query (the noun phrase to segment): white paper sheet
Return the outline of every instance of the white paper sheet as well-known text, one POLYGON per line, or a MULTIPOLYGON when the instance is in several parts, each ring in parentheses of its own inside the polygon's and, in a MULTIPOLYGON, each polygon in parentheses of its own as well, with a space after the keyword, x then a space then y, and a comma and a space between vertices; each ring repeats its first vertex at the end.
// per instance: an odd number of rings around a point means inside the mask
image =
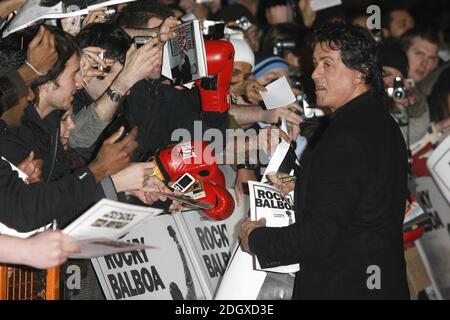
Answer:
POLYGON ((266 86, 267 92, 260 92, 267 109, 272 109, 288 105, 296 101, 295 96, 285 76, 283 76, 266 86))
POLYGON ((317 11, 325 9, 342 4, 342 1, 340 0, 311 0, 311 6, 314 11, 317 11))

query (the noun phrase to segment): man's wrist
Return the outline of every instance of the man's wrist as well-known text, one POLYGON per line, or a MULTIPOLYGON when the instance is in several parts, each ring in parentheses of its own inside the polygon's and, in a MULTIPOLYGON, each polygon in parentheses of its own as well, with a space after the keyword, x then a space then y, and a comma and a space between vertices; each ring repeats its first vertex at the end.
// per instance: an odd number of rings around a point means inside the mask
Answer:
POLYGON ((96 181, 97 184, 107 176, 104 171, 105 170, 101 170, 101 168, 97 163, 95 160, 89 164, 88 167, 92 173, 96 181))
POLYGON ((120 182, 120 178, 114 174, 110 176, 110 177, 115 188, 117 192, 122 192, 126 190, 122 190, 122 186, 120 182))
POLYGON ((257 112, 257 118, 258 120, 256 121, 267 122, 268 122, 266 118, 265 117, 267 113, 266 110, 265 110, 259 106, 259 108, 257 112))
POLYGON ((118 78, 115 80, 113 82, 110 87, 110 89, 117 91, 123 96, 125 96, 125 95, 128 91, 134 84, 134 82, 132 81, 126 80, 125 77, 124 77, 119 74, 118 78))
POLYGON ((106 90, 106 94, 111 101, 115 103, 120 103, 124 97, 124 94, 122 93, 118 90, 114 88, 110 87, 106 90))
POLYGON ((17 70, 17 71, 23 80, 25 84, 25 85, 29 86, 37 77, 38 76, 28 65, 24 64, 17 70))

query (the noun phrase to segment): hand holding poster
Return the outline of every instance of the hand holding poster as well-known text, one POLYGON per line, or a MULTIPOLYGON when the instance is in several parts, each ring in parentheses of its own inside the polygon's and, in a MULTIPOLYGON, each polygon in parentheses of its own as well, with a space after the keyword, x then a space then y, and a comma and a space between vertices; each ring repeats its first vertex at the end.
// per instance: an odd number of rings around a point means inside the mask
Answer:
POLYGON ((169 79, 173 80, 174 84, 188 84, 207 75, 207 68, 205 48, 203 37, 198 20, 192 20, 170 29, 177 35, 165 43, 163 51, 163 55, 162 74, 169 79))
POLYGON ((83 15, 87 15, 91 11, 105 7, 128 2, 135 1, 137 0, 66 0, 58 1, 28 0, 23 7, 19 10, 17 14, 3 32, 3 37, 32 25, 35 23, 45 19, 59 19, 83 15))
MULTIPOLYGON (((250 181, 249 180, 250 208, 251 221, 257 221, 263 218, 266 218, 266 226, 271 227, 282 227, 290 225, 295 222, 294 203, 292 193, 284 197, 281 194, 277 189, 272 186, 260 182, 250 181)), ((276 265, 269 261, 262 260, 261 257, 256 257, 255 262, 255 269, 283 273, 290 273, 299 271, 299 264, 294 264, 286 266, 282 266, 276 265)))
POLYGON ((81 245, 82 249, 80 253, 70 256, 72 258, 91 258, 114 253, 145 249, 150 247, 143 244, 129 243, 122 241, 117 241, 128 233, 130 229, 161 213, 162 210, 126 204, 106 199, 102 199, 63 230, 64 233, 72 237, 81 245))

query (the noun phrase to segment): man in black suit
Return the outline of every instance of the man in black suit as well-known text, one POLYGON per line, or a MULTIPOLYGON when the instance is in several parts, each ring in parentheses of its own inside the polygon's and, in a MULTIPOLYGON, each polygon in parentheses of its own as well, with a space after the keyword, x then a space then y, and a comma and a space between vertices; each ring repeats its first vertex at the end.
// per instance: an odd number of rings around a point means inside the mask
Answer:
MULTIPOLYGON (((300 270, 297 274, 293 299, 409 299, 403 250, 402 228, 407 190, 407 152, 400 130, 382 103, 382 78, 375 42, 368 32, 359 27, 339 24, 325 24, 315 31, 312 41, 314 68, 312 77, 315 82, 317 106, 330 108, 332 112, 329 125, 311 152, 303 157, 303 170, 297 180, 295 191, 295 224, 281 228, 265 228, 265 221, 252 222, 248 220, 242 224, 240 236, 242 249, 267 261, 284 265, 300 262, 300 270)), ((280 179, 272 176, 273 183, 283 190, 280 179)))

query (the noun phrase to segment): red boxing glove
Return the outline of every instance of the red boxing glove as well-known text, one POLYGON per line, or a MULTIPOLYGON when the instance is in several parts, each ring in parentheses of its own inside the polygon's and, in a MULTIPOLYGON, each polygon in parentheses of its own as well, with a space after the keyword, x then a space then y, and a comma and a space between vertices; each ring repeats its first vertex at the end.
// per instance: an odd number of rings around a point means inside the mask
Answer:
POLYGON ((154 158, 154 175, 164 182, 172 182, 178 180, 183 174, 187 173, 191 174, 194 178, 201 181, 205 195, 197 201, 213 205, 213 208, 206 210, 201 210, 204 214, 215 220, 222 220, 228 218, 234 211, 234 200, 230 193, 225 189, 225 179, 223 173, 217 165, 214 154, 214 150, 209 147, 207 142, 203 141, 190 141, 192 142, 178 144, 161 150, 154 158))
POLYGON ((225 179, 223 174, 216 162, 214 150, 210 147, 206 141, 191 141, 186 143, 182 143, 162 149, 154 158, 155 163, 154 174, 159 180, 166 182, 175 181, 185 173, 191 174, 195 179, 212 180, 220 186, 225 186, 225 179))
POLYGON ((223 220, 228 218, 234 212, 235 206, 233 197, 231 195, 225 188, 207 181, 203 180, 203 185, 206 196, 197 200, 197 201, 209 204, 215 206, 211 209, 201 211, 209 217, 215 220, 223 220))
POLYGON ((234 47, 230 42, 221 40, 205 40, 205 47, 208 73, 207 77, 198 80, 194 83, 199 89, 202 108, 204 112, 218 112, 223 113, 228 111, 230 107, 230 84, 232 76, 234 57, 234 47))

